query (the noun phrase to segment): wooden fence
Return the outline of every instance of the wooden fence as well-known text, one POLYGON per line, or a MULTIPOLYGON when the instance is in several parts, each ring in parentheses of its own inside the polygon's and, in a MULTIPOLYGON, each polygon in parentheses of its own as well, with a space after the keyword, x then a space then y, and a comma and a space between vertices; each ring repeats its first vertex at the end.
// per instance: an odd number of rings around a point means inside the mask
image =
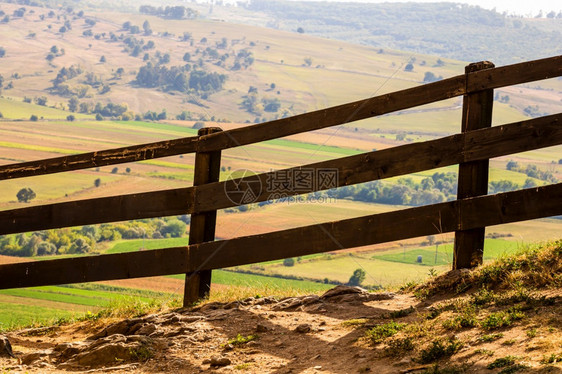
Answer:
MULTIPOLYGON (((455 232, 454 268, 474 267, 482 262, 485 227, 489 226, 562 214, 562 183, 487 196, 488 159, 497 157, 562 144, 562 113, 499 126, 491 127, 494 88, 562 76, 562 56, 495 68, 489 61, 467 65, 464 74, 436 82, 297 116, 227 131, 215 127, 199 130, 199 136, 29 162, 0 166, 0 180, 12 179, 151 159, 189 153, 196 153, 193 187, 67 202, 0 211, 0 235, 89 224, 186 214, 191 214, 189 246, 119 254, 102 255, 0 265, 0 289, 166 275, 187 273, 183 304, 187 305, 209 294, 212 269, 280 259, 448 232, 455 232), (227 240, 214 241, 217 210, 239 205, 224 192, 237 188, 241 180, 219 181, 221 150, 342 124, 435 102, 463 95, 462 133, 434 140, 406 145, 282 170, 288 173, 310 170, 329 169, 337 171, 336 188, 457 164, 459 168, 457 200, 448 202, 227 240)), ((270 199, 272 192, 258 188, 260 183, 247 183, 256 203, 270 199)), ((251 177, 264 185, 277 171, 251 177)), ((319 185, 311 191, 288 190, 287 195, 296 195, 328 188, 319 185)))

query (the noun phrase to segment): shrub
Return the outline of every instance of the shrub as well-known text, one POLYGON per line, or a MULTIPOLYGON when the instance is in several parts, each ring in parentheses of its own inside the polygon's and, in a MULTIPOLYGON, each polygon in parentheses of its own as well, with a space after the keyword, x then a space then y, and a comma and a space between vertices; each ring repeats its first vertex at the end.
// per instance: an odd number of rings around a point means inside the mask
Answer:
POLYGON ((383 342, 386 338, 390 337, 396 334, 407 325, 403 323, 397 323, 391 320, 391 322, 377 326, 371 329, 366 332, 366 336, 371 342, 371 343, 375 344, 383 342))
POLYGON ((287 267, 291 267, 294 266, 295 262, 296 261, 292 258, 287 258, 283 260, 283 265, 287 267))
POLYGON ((429 348, 422 350, 420 358, 420 362, 424 364, 432 362, 444 357, 448 357, 459 351, 462 348, 463 344, 461 341, 455 338, 449 338, 445 340, 439 339, 434 340, 429 348))

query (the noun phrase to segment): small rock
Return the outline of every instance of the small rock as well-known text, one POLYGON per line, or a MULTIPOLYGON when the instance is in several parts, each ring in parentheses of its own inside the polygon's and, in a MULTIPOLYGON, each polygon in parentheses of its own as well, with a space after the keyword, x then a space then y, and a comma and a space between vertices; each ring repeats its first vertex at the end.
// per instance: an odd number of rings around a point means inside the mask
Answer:
POLYGON ((24 365, 29 365, 34 363, 39 360, 43 357, 45 356, 45 354, 40 352, 33 352, 35 353, 30 353, 25 355, 21 357, 21 363, 24 365))
POLYGON ((15 357, 12 350, 11 344, 7 337, 3 336, 0 336, 0 357, 5 356, 15 357))
POLYGON ((224 350, 228 351, 229 350, 233 350, 234 348, 235 347, 231 344, 228 344, 224 346, 224 350))
POLYGON ((231 364, 231 360, 228 358, 227 357, 213 356, 210 361, 210 365, 212 366, 221 367, 226 366, 231 364))
POLYGON ((313 369, 317 370, 321 370, 322 368, 322 366, 318 365, 319 366, 314 366, 313 369))
POLYGON ((211 363, 211 360, 210 359, 206 359, 201 362, 203 363, 201 364, 206 365, 211 363))
POLYGON ((249 347, 255 347, 261 345, 256 341, 249 341, 247 344, 246 342, 246 346, 249 347))
POLYGON ((296 327, 295 331, 299 333, 307 333, 311 331, 311 326, 308 324, 301 324, 296 327))
POLYGON ((256 331, 260 333, 263 333, 269 331, 269 328, 266 326, 260 323, 259 322, 256 326, 256 331))

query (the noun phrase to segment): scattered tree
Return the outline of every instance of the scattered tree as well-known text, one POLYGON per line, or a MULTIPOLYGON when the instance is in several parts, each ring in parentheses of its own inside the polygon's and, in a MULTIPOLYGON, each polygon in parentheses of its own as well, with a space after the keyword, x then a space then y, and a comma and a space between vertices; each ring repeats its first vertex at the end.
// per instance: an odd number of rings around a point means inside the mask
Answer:
POLYGON ((283 265, 287 267, 291 267, 295 265, 295 261, 294 258, 287 258, 283 260, 283 265))
POLYGON ((4 47, 0 47, 0 58, 4 57, 6 53, 6 51, 4 47))
POLYGON ((405 66, 404 71, 408 72, 412 72, 414 68, 414 65, 411 63, 409 63, 405 66))
POLYGON ((75 119, 76 119, 74 115, 69 115, 66 117, 67 121, 71 121, 69 122, 75 121, 75 119))
POLYGON ((101 180, 102 179, 98 178, 94 181, 94 185, 95 187, 99 187, 101 184, 101 180))
POLYGON ((106 58, 103 54, 100 59, 100 63, 105 63, 106 62, 106 58))
POLYGON ((30 120, 36 122, 34 121, 38 121, 38 116, 33 114, 33 115, 30 116, 30 120))
POLYGON ((26 203, 30 201, 36 197, 36 194, 31 188, 27 187, 20 190, 19 190, 16 196, 19 202, 24 202, 26 203))
POLYGON ((297 32, 303 34, 305 32, 303 28, 302 27, 298 27, 297 32))
POLYGON ((359 268, 353 272, 353 273, 348 282, 348 285, 353 286, 360 286, 364 280, 366 275, 365 271, 363 269, 359 268))

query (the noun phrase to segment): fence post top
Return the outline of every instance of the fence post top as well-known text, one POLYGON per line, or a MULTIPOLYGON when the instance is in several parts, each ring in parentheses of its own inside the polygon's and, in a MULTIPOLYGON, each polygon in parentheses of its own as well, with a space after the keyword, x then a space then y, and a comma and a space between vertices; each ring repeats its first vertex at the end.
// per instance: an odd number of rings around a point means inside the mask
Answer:
POLYGON ((198 130, 198 136, 202 136, 212 134, 214 133, 224 131, 219 127, 205 127, 198 130))
POLYGON ((471 63, 465 67, 465 73, 469 73, 477 71, 482 70, 493 68, 495 67, 495 64, 489 61, 481 61, 479 62, 471 63))

